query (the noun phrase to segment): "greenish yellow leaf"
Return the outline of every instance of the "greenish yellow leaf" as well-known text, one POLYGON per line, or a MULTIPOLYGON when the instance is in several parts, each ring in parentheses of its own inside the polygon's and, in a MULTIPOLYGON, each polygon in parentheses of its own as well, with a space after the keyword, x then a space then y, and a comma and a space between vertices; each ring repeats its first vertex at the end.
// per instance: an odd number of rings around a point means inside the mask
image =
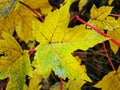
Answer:
POLYGON ((108 73, 108 74, 103 77, 103 79, 93 86, 97 88, 102 88, 102 90, 120 90, 120 65, 117 71, 112 71, 108 73))
POLYGON ((107 6, 102 6, 99 8, 97 8, 94 4, 93 6, 90 13, 92 13, 90 15, 92 20, 93 19, 104 20, 110 13, 113 7, 107 6))
POLYGON ((70 79, 79 78, 82 80, 91 81, 89 77, 87 76, 85 72, 79 64, 71 54, 71 52, 72 52, 77 49, 87 50, 89 47, 93 47, 94 45, 106 40, 106 39, 97 33, 93 31, 84 29, 87 26, 83 25, 77 26, 73 28, 67 28, 70 19, 69 10, 70 4, 71 2, 69 1, 62 7, 58 10, 56 10, 52 13, 49 13, 47 17, 46 18, 44 23, 37 22, 33 23, 34 27, 33 25, 34 30, 33 33, 36 38, 37 41, 41 43, 40 44, 36 49, 37 51, 33 62, 33 66, 37 67, 41 67, 45 69, 42 70, 46 70, 48 71, 53 70, 58 76, 63 78, 64 80, 67 76, 70 79))
POLYGON ((30 63, 29 54, 28 56, 28 51, 23 51, 17 42, 12 36, 7 33, 3 32, 5 33, 2 34, 4 39, 0 40, 0 56, 1 54, 0 59, 0 79, 3 79, 9 77, 10 79, 6 88, 6 90, 22 90, 23 88, 24 82, 25 84, 25 79, 26 75, 31 76, 32 76, 32 69, 30 63))
POLYGON ((93 6, 90 13, 90 17, 91 17, 89 21, 87 22, 94 26, 102 30, 113 30, 119 27, 120 27, 120 26, 117 21, 116 19, 115 21, 115 18, 108 16, 110 13, 113 7, 109 6, 101 6, 101 7, 97 9, 95 5, 93 5, 93 6))
POLYGON ((120 25, 117 20, 113 17, 108 16, 106 19, 107 20, 103 20, 104 26, 104 30, 113 31, 115 29, 119 28, 120 26, 120 25))
POLYGON ((35 17, 35 14, 29 9, 23 5, 20 4, 20 3, 17 3, 17 7, 18 5, 19 4, 21 5, 16 9, 15 8, 5 17, 0 21, 1 22, 0 24, 1 28, 0 29, 0 34, 2 31, 6 31, 11 33, 12 35, 14 31, 15 29, 19 38, 27 43, 29 40, 34 40, 34 38, 31 32, 32 28, 31 29, 32 23, 32 21, 37 20, 35 17))

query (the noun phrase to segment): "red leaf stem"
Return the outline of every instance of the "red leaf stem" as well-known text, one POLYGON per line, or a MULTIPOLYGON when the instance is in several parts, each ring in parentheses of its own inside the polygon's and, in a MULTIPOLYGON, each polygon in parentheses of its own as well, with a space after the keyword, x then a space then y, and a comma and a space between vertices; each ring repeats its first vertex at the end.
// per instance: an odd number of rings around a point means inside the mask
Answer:
POLYGON ((62 77, 60 77, 60 90, 62 90, 62 77))
POLYGON ((115 68, 112 62, 112 60, 111 60, 107 50, 106 47, 105 43, 103 41, 104 52, 105 50, 106 55, 111 66, 114 71, 115 71, 115 68))
POLYGON ((117 45, 120 46, 120 42, 116 40, 110 36, 106 34, 101 30, 89 24, 82 19, 77 15, 75 16, 77 20, 85 24, 100 34, 107 38, 110 38, 111 41, 117 45))
POLYGON ((33 53, 35 53, 36 50, 35 49, 31 49, 30 51, 29 49, 29 53, 30 57, 33 53))
POLYGON ((110 16, 120 17, 120 14, 110 14, 110 16))
POLYGON ((4 81, 0 88, 0 90, 5 90, 5 88, 10 80, 9 76, 8 78, 5 79, 5 83, 4 81))

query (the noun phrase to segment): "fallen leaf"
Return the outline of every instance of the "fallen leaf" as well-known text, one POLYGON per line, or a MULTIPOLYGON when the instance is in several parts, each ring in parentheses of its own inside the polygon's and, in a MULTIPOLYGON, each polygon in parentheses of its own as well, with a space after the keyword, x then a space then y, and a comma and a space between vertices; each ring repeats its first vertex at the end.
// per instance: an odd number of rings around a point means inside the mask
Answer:
POLYGON ((94 4, 93 7, 91 9, 90 14, 90 18, 88 22, 90 24, 102 30, 111 30, 111 31, 119 27, 120 27, 120 26, 115 18, 110 16, 109 15, 113 7, 109 6, 102 6, 99 8, 97 8, 94 4))
POLYGON ((23 88, 24 82, 25 84, 25 79, 26 75, 31 76, 32 76, 32 68, 30 64, 30 60, 29 58, 28 51, 25 50, 25 51, 22 50, 20 46, 14 38, 9 34, 4 32, 3 35, 2 33, 4 39, 1 39, 0 42, 0 79, 4 79, 8 77, 10 78, 10 82, 9 80, 7 87, 6 86, 6 90, 22 90, 23 88))
POLYGON ((108 74, 103 77, 103 79, 93 86, 97 88, 102 88, 102 90, 120 90, 120 65, 117 71, 112 71, 108 73, 108 74))
POLYGON ((71 54, 71 52, 72 52, 77 49, 86 50, 89 48, 94 46, 94 45, 106 40, 105 38, 94 31, 88 30, 85 29, 86 26, 84 25, 77 26, 73 28, 67 28, 70 18, 69 10, 70 4, 72 2, 68 1, 64 6, 59 9, 54 11, 53 13, 49 13, 47 17, 46 18, 44 23, 37 22, 33 22, 33 33, 35 37, 36 35, 36 40, 41 43, 36 48, 35 60, 33 62, 33 66, 38 67, 42 67, 42 69, 43 71, 48 70, 48 71, 53 70, 58 76, 63 78, 64 80, 67 76, 70 79, 80 78, 82 80, 91 81, 89 77, 87 76, 85 72, 79 64, 71 54))

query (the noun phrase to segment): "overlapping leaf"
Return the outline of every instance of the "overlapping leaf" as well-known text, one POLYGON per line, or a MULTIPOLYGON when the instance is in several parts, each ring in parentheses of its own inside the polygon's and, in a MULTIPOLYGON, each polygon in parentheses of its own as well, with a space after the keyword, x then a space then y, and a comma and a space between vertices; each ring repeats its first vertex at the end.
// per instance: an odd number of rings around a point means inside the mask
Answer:
POLYGON ((101 88, 103 89, 101 90, 120 90, 120 65, 117 71, 112 71, 108 73, 108 74, 103 77, 103 79, 96 84, 95 83, 94 87, 101 88))
POLYGON ((35 56, 35 60, 33 61, 33 65, 36 67, 42 67, 43 72, 44 71, 48 70, 49 72, 51 69, 54 70, 55 74, 56 74, 64 79, 67 77, 70 79, 79 78, 83 80, 91 81, 79 64, 71 54, 71 52, 72 52, 77 49, 87 50, 89 47, 93 47, 94 45, 106 40, 105 38, 93 31, 84 29, 87 26, 83 25, 77 26, 73 28, 67 28, 67 25, 68 27, 70 17, 69 12, 70 1, 61 8, 62 9, 56 10, 52 13, 49 13, 47 17, 46 18, 44 23, 36 22, 35 22, 33 27, 34 29, 33 33, 36 38, 36 40, 40 42, 40 45, 36 48, 37 52, 35 56))
POLYGON ((11 35, 7 33, 4 33, 2 34, 4 39, 0 40, 0 79, 3 79, 9 77, 10 79, 10 80, 7 86, 6 90, 22 90, 23 88, 24 82, 25 84, 25 79, 26 75, 27 75, 31 76, 32 74, 32 68, 31 68, 29 56, 27 51, 23 51, 17 42, 11 35))
MULTIPOLYGON (((119 41, 120 41, 120 27, 117 28, 112 31, 108 31, 107 34, 108 34, 115 39, 119 41)), ((119 48, 119 46, 110 41, 108 42, 110 42, 110 46, 114 53, 116 54, 119 48)), ((117 20, 120 26, 120 18, 117 19, 119 20, 117 20)))
POLYGON ((92 25, 102 30, 114 30, 114 29, 119 27, 120 26, 116 20, 115 19, 115 18, 108 16, 110 13, 113 7, 109 6, 101 6, 101 7, 97 9, 95 5, 93 5, 93 8, 92 6, 90 17, 91 17, 89 21, 88 22, 92 25))
POLYGON ((18 8, 15 8, 5 17, 0 21, 1 22, 0 24, 1 28, 0 29, 0 34, 2 31, 6 31, 11 33, 9 34, 13 34, 13 33, 15 29, 20 39, 26 42, 28 42, 30 40, 34 40, 34 38, 31 32, 32 21, 35 20, 36 20, 35 15, 32 11, 23 5, 22 5, 18 2, 16 6, 18 8))

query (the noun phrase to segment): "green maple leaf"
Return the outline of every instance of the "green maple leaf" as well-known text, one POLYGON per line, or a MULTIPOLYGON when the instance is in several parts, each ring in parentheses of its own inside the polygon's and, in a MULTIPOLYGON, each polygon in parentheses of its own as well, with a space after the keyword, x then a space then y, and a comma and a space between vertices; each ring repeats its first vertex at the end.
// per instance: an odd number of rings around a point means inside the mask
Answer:
POLYGON ((8 77, 10 78, 10 82, 9 80, 7 87, 6 86, 6 90, 22 90, 23 88, 24 82, 25 84, 25 79, 26 75, 31 76, 32 74, 32 69, 30 63, 29 54, 28 56, 28 51, 23 51, 22 49, 14 38, 9 34, 4 32, 3 35, 2 33, 4 39, 1 39, 0 42, 0 79, 4 79, 8 77))
POLYGON ((40 46, 39 44, 36 49, 37 51, 32 65, 40 69, 41 72, 42 70, 46 78, 48 76, 51 70, 53 70, 58 76, 63 78, 64 80, 67 76, 69 79, 73 79, 77 78, 88 81, 92 81, 90 79, 82 68, 79 64, 71 54, 71 52, 72 52, 77 49, 86 50, 91 47, 105 40, 107 40, 106 39, 97 33, 91 30, 86 30, 85 25, 75 26, 77 27, 71 28, 67 28, 67 27, 69 23, 70 16, 69 12, 70 2, 69 0, 64 6, 59 9, 54 11, 54 12, 49 13, 47 17, 46 18, 44 23, 36 22, 33 23, 33 29, 34 29, 33 33, 36 38, 37 41, 40 42, 40 46))

